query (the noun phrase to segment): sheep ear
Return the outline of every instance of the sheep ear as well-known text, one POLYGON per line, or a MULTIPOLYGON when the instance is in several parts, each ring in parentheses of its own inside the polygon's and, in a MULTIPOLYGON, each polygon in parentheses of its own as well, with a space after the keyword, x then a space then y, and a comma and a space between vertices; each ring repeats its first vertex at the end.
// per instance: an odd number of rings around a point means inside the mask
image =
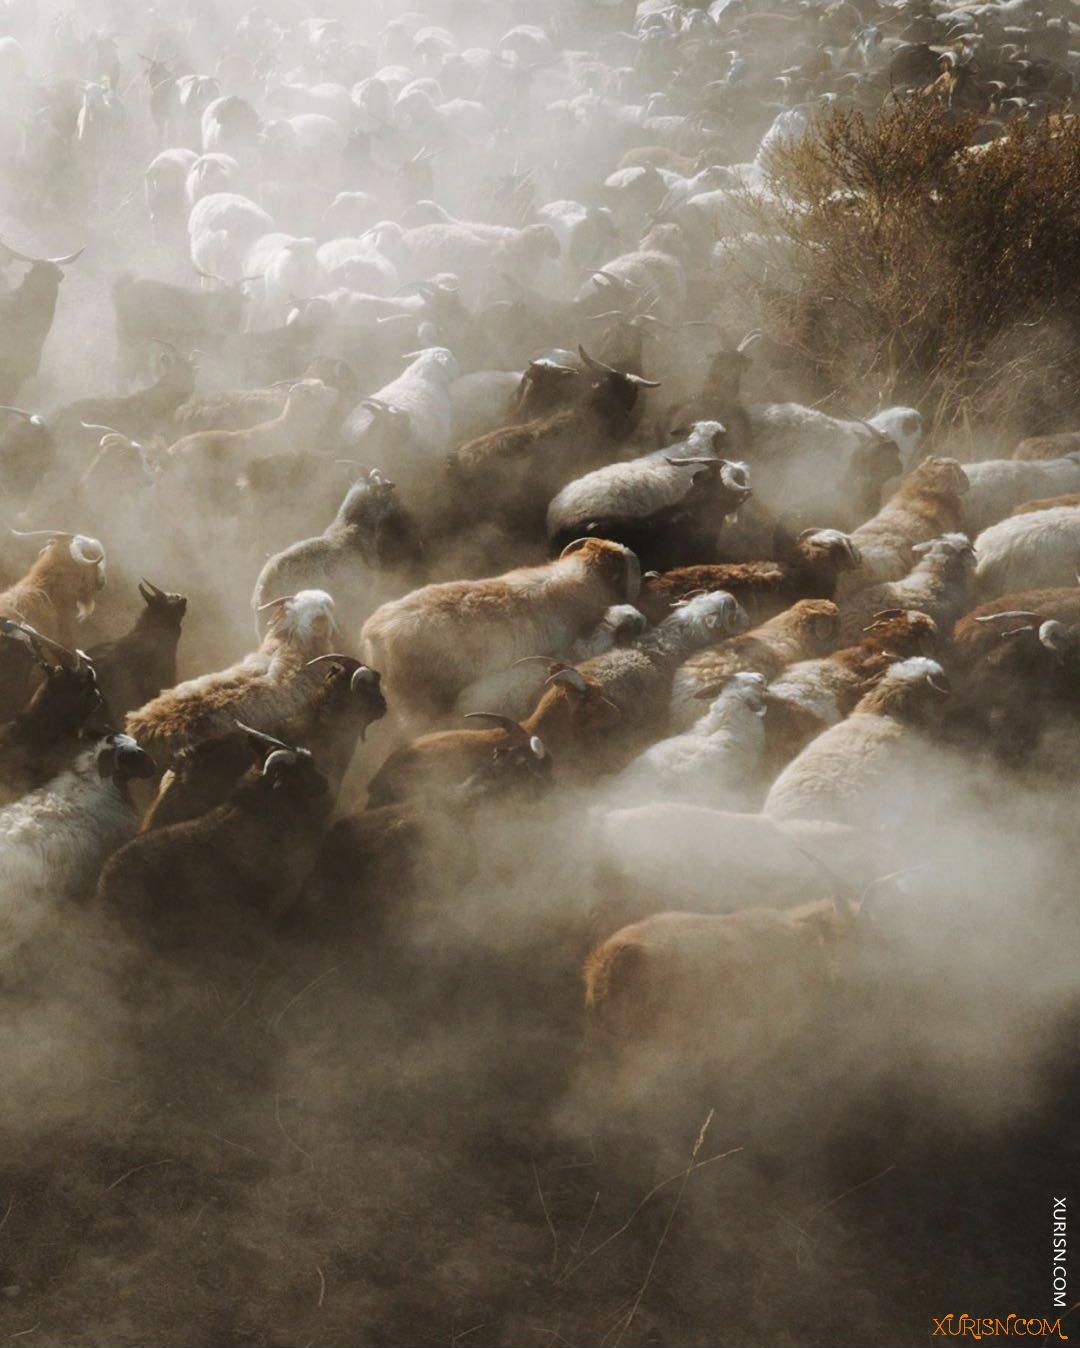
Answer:
POLYGON ((931 540, 913 545, 912 550, 916 555, 924 555, 930 551, 933 545, 931 540))

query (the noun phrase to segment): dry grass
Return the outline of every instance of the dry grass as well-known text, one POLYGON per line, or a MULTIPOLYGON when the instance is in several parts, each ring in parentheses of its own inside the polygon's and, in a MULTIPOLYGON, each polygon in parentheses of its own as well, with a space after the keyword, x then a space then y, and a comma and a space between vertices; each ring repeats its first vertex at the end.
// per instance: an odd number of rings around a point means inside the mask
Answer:
POLYGON ((765 288, 759 298, 770 328, 811 371, 823 390, 864 397, 870 388, 886 399, 919 405, 938 429, 967 425, 1039 432, 1067 425, 1080 393, 1080 121, 1051 116, 1032 126, 1016 121, 1001 138, 971 149, 979 119, 954 115, 936 103, 911 100, 891 105, 875 121, 847 109, 821 116, 803 140, 774 150, 769 167, 771 185, 787 204, 770 215, 769 227, 791 243, 792 286, 765 288))

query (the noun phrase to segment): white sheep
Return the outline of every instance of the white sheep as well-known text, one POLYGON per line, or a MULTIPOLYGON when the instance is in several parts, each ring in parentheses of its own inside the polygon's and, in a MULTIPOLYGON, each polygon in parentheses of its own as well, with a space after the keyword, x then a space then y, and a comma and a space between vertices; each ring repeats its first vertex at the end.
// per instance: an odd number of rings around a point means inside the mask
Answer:
POLYGON ((973 548, 965 533, 947 533, 935 539, 914 545, 913 551, 918 558, 916 565, 904 579, 864 587, 838 601, 841 614, 841 635, 854 642, 877 613, 887 610, 918 610, 930 616, 943 632, 949 632, 956 620, 970 608, 973 599, 977 549, 973 548))
POLYGON ((614 780, 614 798, 692 803, 732 809, 744 808, 751 804, 765 746, 763 719, 766 712, 764 675, 745 671, 734 675, 689 731, 660 741, 643 752, 614 780))
POLYGON ((610 276, 632 288, 636 293, 650 298, 650 312, 663 321, 674 324, 682 320, 687 294, 687 284, 684 263, 684 249, 681 229, 676 224, 658 224, 648 231, 636 249, 604 262, 599 275, 591 277, 578 292, 579 301, 595 300, 602 292, 604 276, 610 276))
POLYGON ((190 208, 191 201, 185 195, 188 176, 199 157, 194 151, 184 148, 170 148, 162 151, 153 158, 144 173, 144 198, 148 216, 152 224, 159 227, 171 225, 175 222, 184 220, 185 200, 190 208))
POLYGON ((219 153, 211 153, 192 157, 184 182, 184 195, 189 210, 198 201, 211 194, 237 191, 241 181, 240 164, 234 157, 219 153))
POLYGON ((1080 451, 1053 460, 1034 460, 994 459, 964 465, 970 486, 964 502, 965 528, 971 536, 976 537, 991 526, 1006 518, 1015 507, 1025 502, 1080 492, 1080 451))
POLYGON ((925 774, 932 745, 917 729, 935 703, 952 690, 939 662, 918 655, 891 665, 877 685, 861 699, 850 716, 813 739, 773 782, 762 810, 773 819, 812 819, 859 825, 879 825, 887 821, 895 831, 902 831, 903 813, 915 807, 919 774, 925 774))
POLYGON ((345 236, 332 239, 320 245, 316 254, 326 287, 343 287, 353 291, 379 296, 391 296, 400 283, 397 270, 389 260, 381 255, 371 239, 345 236))
POLYGON ((298 296, 316 295, 322 288, 323 272, 318 259, 318 246, 315 238, 301 238, 278 232, 269 232, 254 240, 244 255, 242 266, 244 276, 252 278, 249 291, 253 300, 248 320, 251 327, 273 328, 283 325, 298 296))
POLYGON ((136 834, 137 818, 126 785, 131 779, 153 775, 154 763, 128 735, 110 733, 79 755, 69 768, 0 811, 0 958, 9 958, 67 900, 81 899, 91 892, 100 869, 111 854, 136 834))
POLYGON ((257 238, 273 231, 273 220, 263 209, 243 195, 228 193, 211 193, 197 201, 190 211, 188 221, 191 261, 200 273, 236 282, 244 274, 242 264, 247 251, 257 238))
MULTIPOLYGON (((386 469, 393 478, 406 478, 412 472, 428 470, 445 456, 451 447, 452 413, 450 386, 460 375, 458 364, 452 353, 446 347, 432 347, 412 354, 411 362, 403 373, 371 395, 382 403, 406 413, 410 420, 411 434, 399 460, 385 462, 386 469)), ((361 403, 346 418, 342 431, 342 443, 347 452, 358 447, 375 414, 361 403)))
POLYGON ((1008 593, 1052 587, 1066 587, 1074 582, 1080 560, 1080 506, 1058 506, 1011 516, 984 530, 976 539, 976 586, 984 600, 1008 593))

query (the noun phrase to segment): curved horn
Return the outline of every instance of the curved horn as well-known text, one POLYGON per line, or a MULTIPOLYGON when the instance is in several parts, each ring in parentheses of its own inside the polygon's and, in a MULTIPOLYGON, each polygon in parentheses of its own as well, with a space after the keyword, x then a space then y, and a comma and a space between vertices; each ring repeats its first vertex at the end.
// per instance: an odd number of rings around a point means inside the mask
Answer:
POLYGON ((280 604, 286 603, 295 598, 295 595, 284 595, 262 604, 257 607, 256 611, 261 612, 280 604))
POLYGON ((150 598, 158 599, 167 597, 167 593, 143 577, 138 584, 138 588, 144 599, 148 602, 150 598))
POLYGON ((233 718, 236 728, 250 736, 265 747, 293 752, 290 747, 282 741, 266 733, 249 726, 242 722, 237 718, 233 718))
POLYGON ((48 537, 52 539, 63 538, 72 538, 75 536, 68 531, 62 531, 45 529, 45 530, 24 531, 18 530, 12 527, 10 531, 14 536, 23 538, 42 537, 48 537))
POLYGON ((546 685, 551 686, 561 683, 568 685, 576 692, 583 694, 587 693, 589 685, 579 670, 572 668, 562 668, 549 676, 545 681, 546 685))
POLYGON ((1043 622, 1043 616, 1034 612, 1014 610, 985 615, 976 616, 975 621, 985 623, 1005 619, 1024 619, 1036 622, 1043 622))
POLYGON ((572 553, 579 550, 585 545, 593 540, 583 537, 574 540, 565 546, 558 556, 560 560, 572 553))
POLYGON ((660 381, 650 380, 636 374, 630 373, 626 373, 621 376, 636 387, 651 388, 655 388, 660 386, 660 381))
POLYGON ((56 266, 63 267, 72 264, 82 255, 85 250, 85 246, 68 255, 45 259, 56 266))
POLYGON ((493 722, 501 728, 518 737, 527 737, 527 733, 517 721, 510 717, 498 713, 480 712, 465 713, 465 719, 484 719, 493 722))
POLYGON ((292 767, 298 760, 298 751, 287 747, 274 749, 263 762, 262 775, 266 776, 280 765, 286 764, 292 767))
POLYGON ((621 373, 611 366, 591 356, 585 351, 584 347, 579 344, 578 348, 578 352, 585 365, 590 369, 596 372, 611 375, 617 375, 621 373))
POLYGON ((32 264, 41 260, 18 251, 0 239, 0 248, 18 260, 32 264))
POLYGON ((37 415, 18 407, 7 405, 0 405, 0 412, 7 412, 15 414, 29 421, 33 421, 37 415))
POLYGON ((665 456, 665 462, 672 466, 708 465, 719 468, 723 465, 725 461, 715 458, 703 457, 681 457, 677 458, 665 456))
POLYGON ((760 330, 753 330, 744 336, 736 348, 737 353, 743 354, 749 350, 761 340, 764 333, 760 330))

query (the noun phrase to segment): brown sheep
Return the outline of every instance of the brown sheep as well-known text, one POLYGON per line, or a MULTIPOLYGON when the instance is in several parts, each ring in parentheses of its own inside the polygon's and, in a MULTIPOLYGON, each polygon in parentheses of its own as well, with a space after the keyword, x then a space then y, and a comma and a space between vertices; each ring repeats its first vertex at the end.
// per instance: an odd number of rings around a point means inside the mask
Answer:
POLYGON ((737 599, 756 622, 764 622, 802 598, 833 599, 839 575, 858 568, 861 556, 848 535, 834 529, 804 529, 785 551, 781 560, 681 567, 661 574, 646 573, 637 605, 651 622, 659 622, 678 601, 701 591, 725 590, 737 599))
POLYGON ((700 697, 707 690, 718 688, 733 674, 739 672, 759 672, 771 681, 786 667, 798 661, 821 657, 835 649, 840 633, 840 616, 836 605, 828 600, 802 600, 755 628, 691 656, 677 670, 672 687, 671 714, 673 727, 678 730, 686 729, 700 716, 702 709, 700 697))
POLYGON ((590 538, 568 546, 558 559, 540 566, 522 567, 498 577, 427 585, 381 607, 366 620, 361 633, 370 665, 381 670, 393 708, 407 717, 426 719, 448 712, 463 689, 485 675, 509 668, 516 660, 532 655, 555 655, 568 649, 576 638, 595 627, 610 605, 636 600, 641 572, 634 554, 619 544, 590 538))
POLYGON ((916 610, 883 612, 866 630, 861 641, 823 658, 794 664, 785 669, 766 691, 767 714, 765 718, 766 757, 774 776, 822 731, 846 717, 878 678, 898 659, 916 655, 935 656, 940 642, 939 628, 930 616, 916 610))
POLYGON ((1036 500, 1028 501, 1014 507, 1011 512, 1012 516, 1038 512, 1049 509, 1080 506, 1080 493, 1072 493, 1036 500))
POLYGON ((866 585, 903 578, 916 560, 915 545, 949 533, 963 532, 962 496, 969 486, 968 477, 955 459, 928 457, 903 480, 895 493, 877 514, 853 531, 851 540, 861 553, 862 564, 858 573, 839 586, 840 593, 851 592, 866 585))
POLYGON ((1026 438, 1018 443, 1011 457, 1020 460, 1052 460, 1064 457, 1080 450, 1080 431, 1069 431, 1026 438))
POLYGON ((998 644, 1003 623, 1007 625, 1011 618, 1033 614, 1044 620, 1056 620, 1071 628, 1080 625, 1080 586, 1073 587, 1048 588, 1011 593, 989 601, 973 609, 957 621, 952 634, 953 659, 961 669, 969 667, 998 644))
POLYGON ((649 1057, 634 1061, 641 1068, 649 1059, 682 1065, 705 1065, 723 1071, 756 1068, 809 1027, 836 986, 842 958, 856 930, 849 910, 825 900, 790 909, 752 908, 721 915, 665 912, 621 929, 588 954, 584 970, 587 1031, 591 1047, 625 1051, 644 1049, 649 1057))

